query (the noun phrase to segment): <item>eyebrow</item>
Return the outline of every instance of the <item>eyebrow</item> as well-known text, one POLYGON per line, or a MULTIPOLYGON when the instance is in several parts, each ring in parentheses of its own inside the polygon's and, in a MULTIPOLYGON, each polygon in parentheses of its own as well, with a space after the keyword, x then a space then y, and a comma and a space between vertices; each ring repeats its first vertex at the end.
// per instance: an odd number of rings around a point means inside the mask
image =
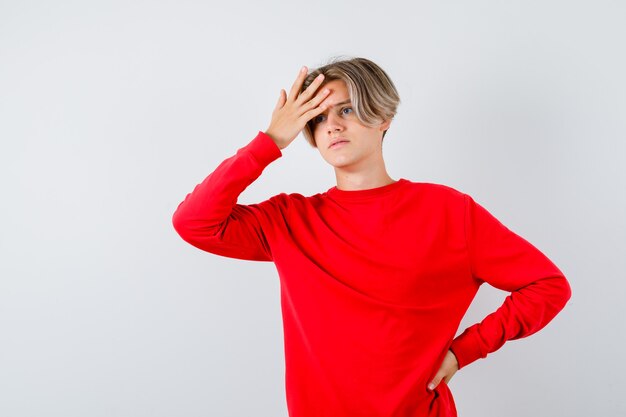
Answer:
POLYGON ((328 106, 331 107, 337 106, 339 105, 346 104, 351 102, 351 99, 346 99, 348 100, 345 100, 341 102, 337 103, 332 106, 328 106))

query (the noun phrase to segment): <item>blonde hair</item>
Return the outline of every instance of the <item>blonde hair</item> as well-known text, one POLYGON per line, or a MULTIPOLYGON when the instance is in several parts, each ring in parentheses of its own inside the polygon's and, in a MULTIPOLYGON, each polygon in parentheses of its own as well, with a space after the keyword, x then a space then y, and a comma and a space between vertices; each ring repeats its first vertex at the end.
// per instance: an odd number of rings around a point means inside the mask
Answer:
MULTIPOLYGON (((349 58, 334 57, 330 59, 327 64, 311 71, 305 79, 301 89, 301 93, 308 87, 319 74, 324 74, 324 82, 316 92, 320 90, 326 83, 335 80, 343 80, 346 84, 355 114, 360 122, 369 127, 373 127, 387 120, 392 120, 397 112, 397 108, 400 103, 400 98, 395 86, 385 71, 371 60, 359 57, 349 58)), ((313 133, 314 125, 313 119, 307 122, 302 132, 308 143, 315 149, 316 145, 313 133)), ((383 139, 388 130, 388 129, 383 132, 383 139)))

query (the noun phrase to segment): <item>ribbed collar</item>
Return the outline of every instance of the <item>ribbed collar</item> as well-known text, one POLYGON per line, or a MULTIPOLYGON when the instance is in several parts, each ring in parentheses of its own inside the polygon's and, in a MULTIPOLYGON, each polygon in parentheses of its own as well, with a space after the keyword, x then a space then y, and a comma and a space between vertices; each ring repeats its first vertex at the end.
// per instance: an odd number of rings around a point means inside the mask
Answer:
POLYGON ((386 185, 374 188, 359 190, 342 190, 334 186, 325 193, 330 197, 337 200, 344 200, 351 201, 372 198, 397 190, 410 181, 404 178, 399 178, 397 181, 386 185))

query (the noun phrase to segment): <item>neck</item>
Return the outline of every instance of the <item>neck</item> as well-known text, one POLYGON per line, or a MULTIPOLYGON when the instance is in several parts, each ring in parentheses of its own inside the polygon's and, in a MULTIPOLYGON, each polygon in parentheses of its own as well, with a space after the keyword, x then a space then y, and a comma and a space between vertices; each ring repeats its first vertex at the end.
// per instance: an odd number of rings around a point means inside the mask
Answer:
POLYGON ((364 172, 352 172, 336 168, 335 171, 337 186, 338 189, 347 191, 371 189, 387 185, 397 181, 389 176, 383 164, 379 169, 371 170, 364 172))

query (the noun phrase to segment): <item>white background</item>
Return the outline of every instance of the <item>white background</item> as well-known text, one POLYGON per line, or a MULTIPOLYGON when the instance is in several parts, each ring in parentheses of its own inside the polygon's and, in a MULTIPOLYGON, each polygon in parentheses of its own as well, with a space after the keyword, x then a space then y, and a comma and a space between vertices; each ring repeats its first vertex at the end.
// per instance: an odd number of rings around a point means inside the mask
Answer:
MULTIPOLYGON (((203 252, 183 242, 171 226, 171 215, 187 193, 225 159, 267 127, 281 87, 289 90, 302 64, 313 68, 338 55, 367 57, 380 65, 396 83, 402 102, 384 143, 385 160, 391 177, 447 184, 473 196, 502 222, 537 246, 563 270, 572 285, 573 297, 558 317, 537 335, 511 343, 457 373, 450 384, 461 417, 622 416, 626 413, 623 346, 626 251, 626 61, 624 51, 626 6, 620 1, 318 1, 314 2, 274 1, 26 1, 0 2, 0 291, 0 415, 10 417, 43 416, 286 416, 282 331, 277 274, 273 264, 230 259, 203 252)), ((317 193, 334 186, 334 171, 300 135, 241 197, 239 203, 258 202, 280 192, 317 193)), ((483 286, 458 332, 498 307, 506 294, 483 286)))

